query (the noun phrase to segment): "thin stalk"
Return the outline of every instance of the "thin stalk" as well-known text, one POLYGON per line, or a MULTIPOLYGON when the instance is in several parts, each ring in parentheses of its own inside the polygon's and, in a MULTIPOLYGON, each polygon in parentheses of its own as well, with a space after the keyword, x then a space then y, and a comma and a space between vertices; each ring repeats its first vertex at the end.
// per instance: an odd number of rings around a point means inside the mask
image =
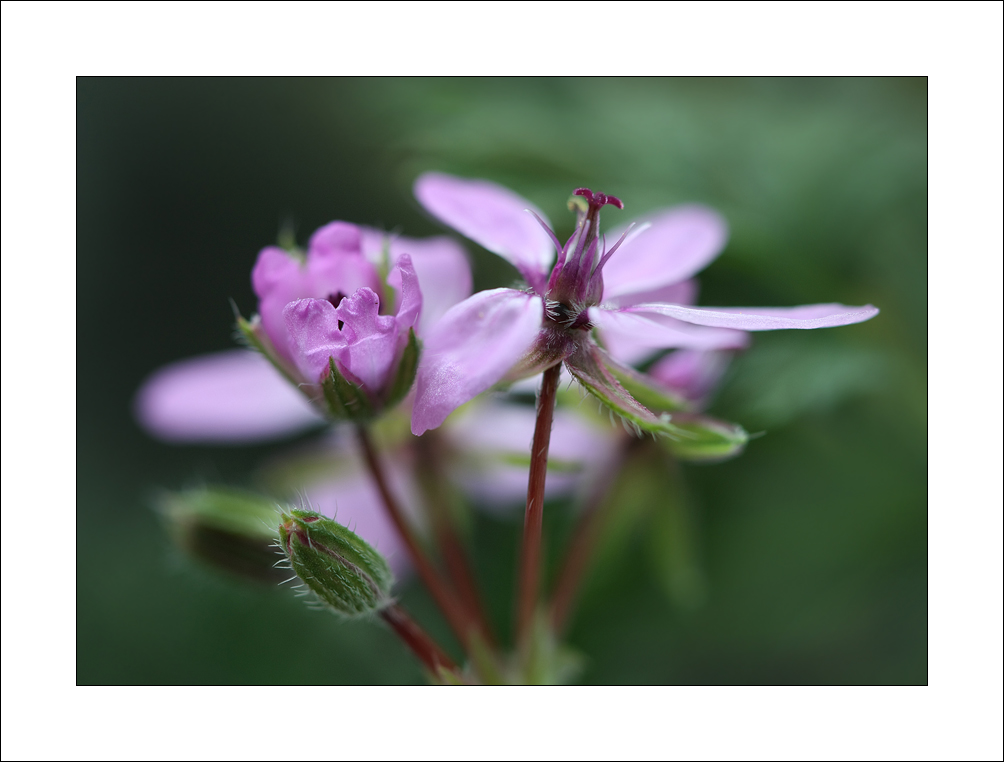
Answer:
POLYGON ((607 512, 603 509, 625 461, 636 440, 627 438, 619 447, 612 459, 607 463, 590 492, 562 561, 552 595, 549 610, 549 618, 554 633, 559 636, 566 626, 582 583, 598 542, 607 512))
POLYGON ((532 445, 525 518, 519 570, 519 586, 517 616, 517 642, 522 649, 529 643, 538 596, 541 560, 541 541, 544 493, 549 445, 557 390, 561 369, 560 363, 544 371, 537 403, 537 416, 532 445))
POLYGON ((399 605, 393 604, 380 611, 379 615, 393 630, 437 679, 442 679, 444 672, 451 673, 457 682, 463 681, 460 671, 445 652, 435 642, 399 605))
POLYGON ((489 646, 494 647, 495 643, 477 586, 476 579, 463 543, 457 531, 451 504, 453 498, 443 467, 441 453, 442 443, 436 431, 432 430, 426 433, 417 449, 419 461, 419 481, 425 494, 427 511, 435 540, 446 567, 447 574, 469 614, 477 623, 489 646))
POLYGON ((442 611, 454 632, 469 654, 471 633, 479 627, 460 603, 455 592, 440 575, 425 554, 390 489, 381 464, 367 429, 361 425, 357 427, 358 440, 367 466, 380 494, 386 509, 399 534, 403 539, 418 573, 442 611))

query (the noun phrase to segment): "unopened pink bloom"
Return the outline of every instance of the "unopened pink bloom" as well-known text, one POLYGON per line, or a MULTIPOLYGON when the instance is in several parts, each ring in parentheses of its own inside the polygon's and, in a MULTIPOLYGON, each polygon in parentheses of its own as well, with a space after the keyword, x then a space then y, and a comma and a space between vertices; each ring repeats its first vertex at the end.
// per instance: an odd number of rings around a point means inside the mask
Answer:
POLYGON ((306 254, 303 258, 276 247, 267 247, 261 251, 252 272, 252 284, 259 301, 258 311, 264 331, 281 357, 293 362, 295 349, 291 346, 284 311, 288 304, 299 299, 312 298, 337 302, 364 287, 387 299, 379 273, 385 246, 388 254, 387 267, 398 266, 403 255, 408 255, 425 298, 425 314, 419 324, 420 331, 436 320, 449 308, 470 294, 471 277, 464 250, 449 238, 413 239, 385 234, 375 230, 336 220, 321 228, 311 237, 306 254))
POLYGON ((429 173, 416 180, 415 194, 424 207, 442 221, 514 264, 528 281, 529 290, 497 289, 476 294, 452 308, 427 336, 417 378, 412 428, 416 435, 440 425, 452 410, 500 381, 529 376, 561 362, 590 391, 616 397, 642 421, 658 426, 658 419, 626 395, 608 371, 614 361, 595 344, 590 335, 595 326, 606 336, 627 335, 654 348, 735 349, 746 345, 746 331, 835 326, 865 321, 879 312, 873 306, 851 307, 835 304, 785 308, 703 308, 665 301, 681 283, 708 264, 718 253, 725 240, 725 226, 716 212, 700 207, 683 207, 654 215, 647 224, 628 231, 609 248, 599 233, 600 209, 607 204, 623 207, 619 199, 579 188, 575 193, 588 201, 572 237, 562 247, 543 214, 515 193, 489 182, 429 173))
POLYGON ((330 361, 335 360, 341 372, 367 389, 377 392, 385 387, 396 359, 407 342, 409 330, 415 327, 422 305, 422 295, 410 256, 403 254, 388 278, 389 282, 397 284, 400 297, 395 315, 381 314, 381 298, 369 287, 361 287, 350 296, 343 296, 336 301, 325 299, 301 299, 287 304, 283 311, 291 353, 297 367, 307 382, 318 383, 330 372, 330 361))
MULTIPOLYGON (((252 284, 258 297, 261 328, 281 359, 301 372, 296 359, 306 360, 290 336, 284 313, 287 305, 300 299, 345 300, 341 315, 364 309, 365 299, 386 291, 378 275, 383 265, 392 268, 389 280, 401 299, 396 315, 375 315, 373 328, 392 322, 396 341, 398 325, 414 326, 419 336, 451 307, 471 294, 471 273, 463 248, 446 236, 418 239, 390 235, 380 231, 343 222, 332 222, 312 235, 305 257, 272 246, 262 250, 252 273, 252 284), (401 265, 406 255, 411 261, 410 269, 401 265), (415 278, 421 295, 414 299, 415 278)), ((175 363, 155 372, 141 387, 134 404, 135 416, 148 434, 172 442, 250 443, 288 435, 323 422, 320 414, 261 355, 245 350, 231 350, 175 363)), ((373 352, 366 351, 359 329, 342 338, 348 365, 358 377, 374 381, 386 360, 387 342, 380 344, 380 332, 370 333, 373 352)), ((304 331, 305 349, 320 329, 315 317, 295 322, 304 331)), ((322 305, 322 317, 329 312, 322 305)))

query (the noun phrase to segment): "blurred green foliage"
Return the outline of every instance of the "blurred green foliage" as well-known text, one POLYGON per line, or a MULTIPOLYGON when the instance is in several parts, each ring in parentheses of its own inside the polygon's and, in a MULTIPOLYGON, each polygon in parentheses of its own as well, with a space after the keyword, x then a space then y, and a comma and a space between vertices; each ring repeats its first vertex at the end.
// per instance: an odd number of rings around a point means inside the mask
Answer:
MULTIPOLYGON (((874 303, 883 313, 866 324, 822 331, 758 334, 750 350, 736 361, 711 412, 759 433, 740 458, 723 464, 681 467, 671 485, 657 468, 633 481, 648 520, 610 533, 569 632, 570 645, 586 657, 581 681, 604 683, 923 683, 927 682, 927 84, 925 79, 80 79, 78 85, 77 679, 79 683, 421 683, 421 671, 387 631, 310 611, 283 589, 246 587, 198 566, 172 549, 150 506, 154 490, 217 482, 249 485, 254 470, 284 445, 226 448, 168 446, 148 439, 131 421, 130 400, 146 374, 168 361, 232 345, 231 296, 245 315, 255 311, 248 275, 257 253, 291 220, 300 241, 333 218, 400 229, 412 236, 443 232, 411 199, 410 184, 419 171, 433 169, 502 182, 541 206, 564 234, 572 229, 565 202, 581 184, 620 196, 626 203, 623 219, 663 205, 696 200, 722 210, 733 231, 726 251, 701 277, 701 304, 782 306, 817 302, 874 303), (290 657, 289 643, 311 651, 310 667, 290 657)), ((507 628, 520 521, 479 515, 471 530, 491 616, 507 628)), ((477 288, 510 284, 516 273, 506 263, 472 247, 477 288)), ((402 590, 403 601, 433 634, 452 644, 425 593, 413 583, 402 590)), ((551 506, 546 527, 552 565, 572 523, 569 505, 551 506)))

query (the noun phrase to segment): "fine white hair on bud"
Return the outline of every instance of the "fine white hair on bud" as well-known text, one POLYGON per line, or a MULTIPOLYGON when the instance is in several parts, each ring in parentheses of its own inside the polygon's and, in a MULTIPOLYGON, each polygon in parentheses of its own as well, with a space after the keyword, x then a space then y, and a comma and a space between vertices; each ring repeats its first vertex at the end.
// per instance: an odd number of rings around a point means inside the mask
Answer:
POLYGON ((390 592, 394 577, 384 557, 347 528, 317 512, 303 509, 290 509, 282 514, 279 525, 279 545, 302 584, 300 595, 314 594, 317 600, 342 616, 356 617, 378 612, 392 603, 390 592))

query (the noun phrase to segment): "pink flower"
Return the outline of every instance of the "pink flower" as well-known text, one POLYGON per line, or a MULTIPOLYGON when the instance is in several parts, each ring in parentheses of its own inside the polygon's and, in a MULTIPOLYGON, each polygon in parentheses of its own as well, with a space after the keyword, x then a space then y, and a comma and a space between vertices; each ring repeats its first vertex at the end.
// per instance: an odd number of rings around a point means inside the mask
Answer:
POLYGON ((364 384, 377 385, 386 373, 387 358, 410 326, 420 334, 471 292, 471 274, 463 248, 447 237, 414 239, 335 221, 315 232, 305 255, 270 246, 262 250, 252 273, 252 283, 259 300, 259 315, 248 324, 287 375, 286 379, 260 354, 243 350, 231 350, 173 363, 154 372, 143 384, 134 402, 135 417, 151 436, 174 442, 248 443, 284 436, 323 423, 322 412, 293 384, 316 380, 328 347, 351 375, 364 384), (373 309, 374 296, 384 308, 394 294, 388 285, 397 290, 401 300, 395 315, 373 309), (284 316, 287 305, 305 299, 310 300, 292 313, 295 339, 284 316), (327 300, 329 295, 339 302, 337 308, 327 300), (379 274, 391 270, 386 283, 379 274))
POLYGON ((831 304, 784 308, 711 308, 687 306, 681 294, 687 280, 716 257, 725 241, 725 223, 711 210, 695 206, 675 208, 650 217, 646 224, 627 229, 609 249, 599 232, 600 210, 604 205, 623 206, 618 198, 581 189, 574 193, 584 199, 575 232, 562 247, 541 211, 509 190, 489 182, 429 173, 416 180, 415 196, 434 216, 515 265, 530 285, 526 291, 502 288, 478 293, 450 309, 425 338, 424 351, 417 376, 412 428, 415 435, 439 426, 454 409, 499 382, 533 375, 561 362, 586 389, 634 425, 650 431, 667 432, 667 422, 637 402, 617 380, 618 374, 633 374, 598 346, 591 336, 594 327, 606 338, 625 337, 653 348, 732 349, 746 346, 745 331, 836 326, 868 320, 878 309, 831 304))

